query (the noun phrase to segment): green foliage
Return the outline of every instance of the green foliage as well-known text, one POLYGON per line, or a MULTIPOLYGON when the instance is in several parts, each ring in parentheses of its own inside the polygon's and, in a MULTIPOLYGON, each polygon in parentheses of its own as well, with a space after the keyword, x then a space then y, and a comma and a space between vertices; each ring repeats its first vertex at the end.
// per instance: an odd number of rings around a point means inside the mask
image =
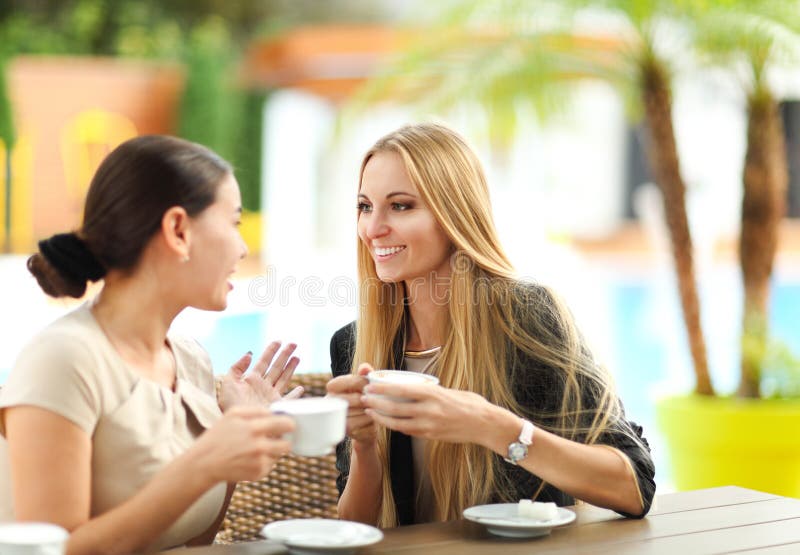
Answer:
POLYGON ((16 137, 13 122, 13 117, 9 97, 8 99, 6 80, 6 68, 7 62, 0 52, 0 137, 6 148, 10 150, 14 146, 16 137))
MULTIPOLYGON (((252 93, 237 88, 234 73, 242 47, 263 24, 265 17, 275 11, 275 1, 239 0, 226 1, 210 0, 76 0, 68 1, 44 0, 34 3, 23 0, 6 0, 11 9, 0 8, 0 60, 18 54, 93 55, 171 60, 185 64, 187 81, 179 109, 178 135, 211 147, 232 163, 237 170, 245 207, 255 211, 260 210, 260 165, 261 93, 252 93)), ((14 132, 3 80, 4 74, 0 73, 0 138, 12 145, 14 132)))
POLYGON ((765 398, 800 398, 800 358, 783 342, 773 339, 765 341, 762 337, 745 335, 742 343, 743 357, 758 360, 761 366, 760 384, 761 396, 765 398))
POLYGON ((228 77, 234 61, 230 53, 229 46, 230 39, 223 23, 217 18, 209 18, 206 22, 195 30, 191 35, 187 49, 186 62, 188 71, 186 85, 180 108, 179 125, 179 134, 184 137, 206 145, 218 151, 224 156, 224 152, 220 151, 228 141, 227 123, 235 109, 231 100, 232 92, 226 84, 231 81, 228 77))
POLYGON ((225 22, 221 18, 210 16, 192 31, 186 51, 187 80, 179 111, 178 135, 210 147, 234 165, 242 194, 243 206, 252 211, 260 211, 260 180, 261 154, 260 147, 262 94, 249 92, 235 86, 235 70, 237 63, 233 41, 225 22))
POLYGON ((241 101, 239 113, 240 119, 237 126, 238 132, 231 149, 230 158, 234 163, 242 197, 242 204, 244 209, 255 212, 261 211, 261 184, 263 144, 262 121, 262 114, 267 95, 259 91, 250 91, 245 93, 241 101))
POLYGON ((524 105, 530 106, 541 121, 546 122, 561 115, 569 105, 577 80, 600 79, 616 87, 625 101, 628 113, 634 121, 642 117, 639 83, 643 64, 656 63, 671 73, 667 60, 675 60, 689 51, 684 38, 661 40, 673 33, 694 0, 458 0, 443 3, 431 27, 366 87, 356 101, 354 109, 362 109, 367 104, 387 98, 413 101, 420 111, 439 111, 461 101, 473 101, 487 109, 490 139, 501 143, 510 139, 516 131, 517 109, 524 105), (595 18, 595 22, 586 27, 586 14, 595 18), (609 31, 602 27, 606 22, 611 26, 609 31))
POLYGON ((743 80, 750 93, 766 86, 766 70, 771 66, 792 66, 800 60, 800 3, 795 0, 706 0, 707 8, 702 11, 692 9, 688 11, 694 32, 694 42, 699 53, 706 62, 734 67, 737 63, 748 69, 749 73, 743 80))
MULTIPOLYGON (((776 97, 769 81, 769 70, 777 67, 792 68, 800 61, 800 2, 793 0, 706 0, 704 10, 688 9, 694 44, 701 60, 708 64, 726 68, 740 77, 743 90, 747 98, 747 110, 753 110, 756 106, 770 105, 776 97)), ((783 344, 768 336, 767 315, 757 311, 747 316, 741 340, 743 383, 756 383, 763 397, 800 397, 800 360, 783 344)), ((759 152, 770 147, 767 142, 760 145, 747 145, 759 152)), ((750 135, 750 140, 765 140, 763 134, 750 135)))
POLYGON ((541 120, 546 121, 563 113, 572 94, 573 85, 570 81, 576 75, 600 71, 599 66, 589 63, 577 54, 570 35, 549 29, 543 31, 536 27, 539 17, 557 22, 552 2, 546 15, 537 14, 537 8, 549 3, 514 0, 487 2, 467 0, 462 2, 444 4, 436 24, 415 38, 409 48, 394 60, 362 90, 351 107, 358 111, 371 103, 388 98, 412 103, 422 112, 439 112, 459 103, 474 103, 483 107, 488 113, 488 132, 494 144, 503 144, 515 135, 519 107, 529 106, 541 120))
POLYGON ((80 54, 181 58, 184 41, 191 31, 212 15, 223 19, 240 46, 253 36, 261 23, 276 11, 276 1, 254 0, 41 0, 34 2, 27 0, 4 0, 8 7, 0 9, 0 36, 5 44, 12 45, 15 53, 80 54))

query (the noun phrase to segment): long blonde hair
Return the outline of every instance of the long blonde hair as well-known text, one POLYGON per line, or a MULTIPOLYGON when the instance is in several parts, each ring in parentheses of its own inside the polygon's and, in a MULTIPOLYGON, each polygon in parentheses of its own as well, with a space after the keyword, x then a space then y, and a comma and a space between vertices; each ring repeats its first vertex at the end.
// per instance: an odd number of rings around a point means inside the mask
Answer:
MULTIPOLYGON (((447 321, 442 333, 444 342, 436 365, 442 386, 477 393, 494 404, 531 419, 537 425, 571 439, 593 443, 621 411, 606 374, 594 363, 586 350, 567 310, 548 289, 520 284, 498 238, 492 214, 488 188, 481 164, 463 138, 448 128, 434 123, 405 126, 379 139, 365 155, 361 167, 361 178, 368 160, 378 152, 396 152, 401 158, 410 179, 454 246, 447 321), (525 377, 508 374, 521 366, 515 357, 521 356, 558 371, 553 386, 564 389, 560 407, 520 407, 510 387, 511 382, 525 381, 525 377), (586 396, 597 400, 595 410, 587 411, 582 406, 586 396)), ((496 493, 507 494, 512 490, 498 471, 494 453, 477 445, 429 441, 426 462, 434 496, 434 516, 438 521, 459 518, 464 507, 487 502, 496 493)), ((378 368, 389 368, 402 356, 395 338, 405 333, 404 284, 380 282, 369 249, 358 241, 359 306, 352 372, 364 361, 378 368)), ((398 525, 389 472, 383 472, 383 495, 378 524, 384 528, 398 525)), ((389 468, 389 432, 384 429, 378 435, 378 451, 385 469, 389 468)))

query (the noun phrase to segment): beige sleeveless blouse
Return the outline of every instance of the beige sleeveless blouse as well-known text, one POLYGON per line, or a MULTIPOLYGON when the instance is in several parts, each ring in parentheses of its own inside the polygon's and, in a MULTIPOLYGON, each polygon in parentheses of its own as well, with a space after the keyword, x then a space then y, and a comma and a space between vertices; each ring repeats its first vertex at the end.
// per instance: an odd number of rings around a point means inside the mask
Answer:
MULTIPOLYGON (((173 391, 141 376, 126 366, 94 318, 88 305, 84 305, 48 326, 22 351, 7 381, 0 390, 0 409, 18 405, 32 405, 52 411, 70 420, 92 437, 91 517, 97 516, 124 502, 144 486, 156 473, 190 446, 201 433, 219 419, 221 414, 216 402, 211 364, 206 352, 194 341, 170 336, 169 341, 176 360, 176 385, 173 391)), ((181 545, 208 529, 219 514, 225 497, 226 483, 220 483, 207 492, 184 513, 158 540, 154 548, 159 549, 181 545)), ((9 462, 4 430, 0 419, 0 505, 0 521, 13 520, 9 462)))

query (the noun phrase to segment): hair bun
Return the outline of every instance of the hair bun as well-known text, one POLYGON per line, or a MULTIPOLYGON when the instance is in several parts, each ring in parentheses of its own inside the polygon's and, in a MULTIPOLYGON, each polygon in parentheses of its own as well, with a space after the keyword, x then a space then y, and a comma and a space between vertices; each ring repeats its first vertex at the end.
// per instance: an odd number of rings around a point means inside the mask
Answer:
POLYGON ((56 269, 76 281, 96 281, 105 276, 106 270, 89 249, 85 242, 74 233, 61 233, 51 237, 38 243, 39 249, 44 258, 56 269))

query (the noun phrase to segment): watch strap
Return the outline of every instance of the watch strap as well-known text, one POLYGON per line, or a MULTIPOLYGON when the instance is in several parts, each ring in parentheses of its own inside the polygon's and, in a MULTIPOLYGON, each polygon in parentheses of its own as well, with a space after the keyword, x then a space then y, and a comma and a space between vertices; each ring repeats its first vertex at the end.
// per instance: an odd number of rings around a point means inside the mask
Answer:
POLYGON ((529 420, 523 419, 523 426, 518 439, 520 443, 522 443, 528 446, 532 444, 535 427, 529 420))

